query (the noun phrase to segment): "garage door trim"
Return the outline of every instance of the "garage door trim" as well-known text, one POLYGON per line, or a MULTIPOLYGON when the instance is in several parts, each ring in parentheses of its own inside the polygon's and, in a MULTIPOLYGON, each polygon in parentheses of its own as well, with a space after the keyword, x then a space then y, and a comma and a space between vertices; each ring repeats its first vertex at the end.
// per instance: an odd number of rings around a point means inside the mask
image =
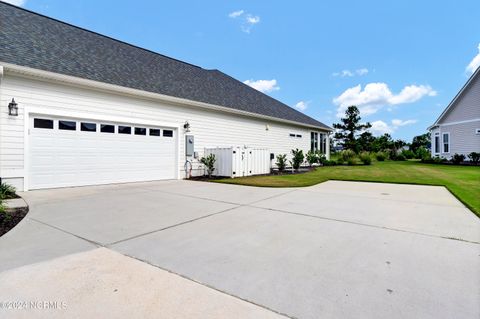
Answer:
POLYGON ((29 191, 29 178, 30 174, 29 169, 30 147, 29 143, 30 122, 30 118, 34 116, 41 116, 57 118, 73 119, 78 120, 89 119, 95 121, 102 121, 116 123, 120 123, 142 125, 169 128, 176 130, 177 138, 175 149, 175 161, 174 178, 179 179, 179 173, 178 168, 180 143, 183 139, 180 138, 182 126, 170 122, 158 121, 153 121, 148 119, 136 118, 130 118, 119 116, 114 116, 98 114, 94 114, 83 112, 77 112, 58 110, 54 110, 47 108, 24 106, 24 157, 24 191, 29 191))

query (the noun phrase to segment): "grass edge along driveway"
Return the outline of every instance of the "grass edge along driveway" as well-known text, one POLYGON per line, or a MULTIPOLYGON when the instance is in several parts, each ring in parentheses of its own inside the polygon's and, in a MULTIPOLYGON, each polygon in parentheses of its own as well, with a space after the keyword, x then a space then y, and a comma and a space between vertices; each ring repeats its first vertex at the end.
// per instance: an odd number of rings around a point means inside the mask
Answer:
POLYGON ((386 161, 384 162, 374 162, 369 165, 319 167, 315 170, 304 174, 286 175, 254 176, 231 179, 221 179, 214 182, 242 185, 264 187, 302 187, 309 186, 331 180, 376 182, 423 185, 444 186, 476 215, 480 218, 480 167, 430 164, 426 164, 416 161, 406 161, 402 162, 386 161))

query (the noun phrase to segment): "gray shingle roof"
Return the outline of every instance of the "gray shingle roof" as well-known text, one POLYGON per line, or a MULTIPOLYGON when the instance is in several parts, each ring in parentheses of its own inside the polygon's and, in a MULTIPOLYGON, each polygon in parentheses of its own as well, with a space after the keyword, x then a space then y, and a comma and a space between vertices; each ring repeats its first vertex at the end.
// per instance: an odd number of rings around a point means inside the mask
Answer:
POLYGON ((77 27, 4 3, 0 1, 0 61, 33 68, 126 87, 181 98, 197 101, 297 122, 329 129, 326 125, 260 92, 217 70, 208 70, 180 61, 77 27))

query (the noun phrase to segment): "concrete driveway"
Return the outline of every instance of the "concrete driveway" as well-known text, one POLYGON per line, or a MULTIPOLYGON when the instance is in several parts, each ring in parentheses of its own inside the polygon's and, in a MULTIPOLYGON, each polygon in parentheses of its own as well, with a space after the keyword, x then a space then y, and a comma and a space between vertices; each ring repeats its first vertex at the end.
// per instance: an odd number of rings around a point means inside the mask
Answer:
POLYGON ((19 225, 0 239, 0 315, 22 318, 104 317, 119 318, 264 318, 480 318, 480 220, 442 187, 329 181, 312 187, 296 189, 259 188, 184 181, 155 182, 37 191, 22 194, 30 206, 30 213, 19 225), (8 301, 25 302, 16 305, 8 301))

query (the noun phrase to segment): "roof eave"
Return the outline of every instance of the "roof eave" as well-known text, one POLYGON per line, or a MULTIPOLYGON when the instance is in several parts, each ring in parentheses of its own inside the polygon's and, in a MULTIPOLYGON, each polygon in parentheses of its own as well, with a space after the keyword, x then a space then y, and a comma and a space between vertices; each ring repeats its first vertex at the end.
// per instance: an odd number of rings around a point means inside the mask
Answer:
POLYGON ((0 61, 0 66, 2 66, 5 73, 11 73, 46 80, 86 87, 128 95, 169 102, 179 105, 193 106, 216 111, 241 115, 249 117, 259 118, 277 122, 290 124, 330 132, 334 130, 327 126, 321 126, 283 119, 251 112, 228 108, 228 107, 201 102, 147 91, 140 90, 98 81, 91 80, 73 76, 27 67, 0 61))

